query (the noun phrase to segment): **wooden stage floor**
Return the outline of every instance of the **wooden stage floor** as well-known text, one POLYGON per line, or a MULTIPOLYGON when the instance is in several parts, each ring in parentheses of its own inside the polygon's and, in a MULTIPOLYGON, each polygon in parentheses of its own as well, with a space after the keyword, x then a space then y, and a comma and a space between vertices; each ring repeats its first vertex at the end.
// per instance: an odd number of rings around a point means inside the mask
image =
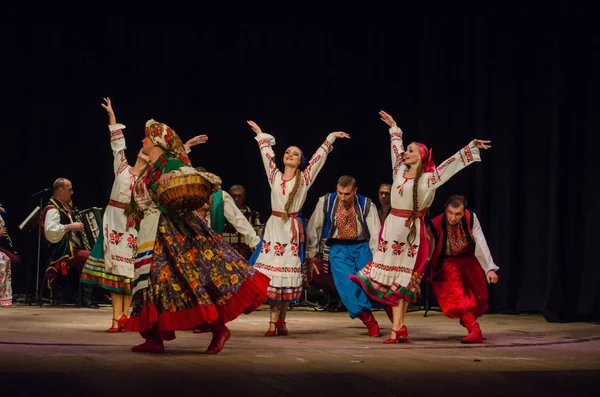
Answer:
POLYGON ((11 308, 0 308, 0 396, 185 396, 304 396, 404 396, 434 395, 493 396, 566 396, 597 388, 597 380, 600 373, 600 327, 596 324, 578 323, 558 324, 548 323, 540 315, 486 315, 480 321, 486 340, 482 345, 465 345, 458 342, 466 332, 456 321, 445 318, 441 313, 431 312, 425 318, 422 312, 409 313, 407 323, 412 343, 385 346, 382 341, 389 334, 390 324, 384 312, 375 313, 385 335, 379 338, 369 338, 360 320, 351 320, 346 313, 315 312, 302 308, 293 309, 288 316, 289 337, 263 337, 268 325, 268 311, 266 307, 250 315, 243 316, 229 324, 233 335, 220 354, 211 356, 202 354, 210 340, 211 334, 194 334, 189 331, 178 332, 176 340, 165 343, 165 355, 134 354, 129 348, 143 341, 137 333, 109 334, 103 331, 110 326, 111 312, 107 305, 98 310, 70 307, 35 307, 16 305, 11 308))

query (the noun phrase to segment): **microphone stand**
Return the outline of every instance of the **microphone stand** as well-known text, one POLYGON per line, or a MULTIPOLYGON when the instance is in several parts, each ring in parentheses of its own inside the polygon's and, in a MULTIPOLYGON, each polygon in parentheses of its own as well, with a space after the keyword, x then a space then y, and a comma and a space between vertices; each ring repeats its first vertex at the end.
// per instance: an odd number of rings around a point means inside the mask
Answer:
MULTIPOLYGON (((40 274, 41 252, 41 237, 42 229, 43 225, 38 225, 38 238, 37 257, 36 280, 36 300, 41 307, 42 300, 39 294, 40 280, 40 274)), ((43 193, 47 192, 51 190, 51 188, 46 188, 35 193, 31 195, 34 197, 39 196, 40 217, 43 210, 43 193)))

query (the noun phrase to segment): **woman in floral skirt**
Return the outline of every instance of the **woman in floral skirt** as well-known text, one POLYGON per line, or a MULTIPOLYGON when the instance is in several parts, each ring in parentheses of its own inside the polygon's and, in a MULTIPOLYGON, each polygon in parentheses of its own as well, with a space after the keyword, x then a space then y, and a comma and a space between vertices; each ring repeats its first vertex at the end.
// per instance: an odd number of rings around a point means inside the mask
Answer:
POLYGON ((174 130, 165 124, 150 120, 146 123, 146 136, 143 140, 143 151, 150 157, 150 165, 133 187, 133 199, 127 211, 132 223, 140 222, 133 294, 133 310, 127 326, 128 330, 140 332, 147 341, 131 349, 135 352, 163 353, 164 347, 163 340, 175 339, 175 330, 203 329, 212 331, 213 337, 205 354, 217 354, 232 334, 225 324, 243 313, 247 314, 253 311, 265 301, 269 278, 257 271, 192 211, 188 212, 173 213, 159 205, 156 193, 159 184, 166 187, 173 176, 183 174, 197 174, 196 170, 192 167, 183 145, 174 130))

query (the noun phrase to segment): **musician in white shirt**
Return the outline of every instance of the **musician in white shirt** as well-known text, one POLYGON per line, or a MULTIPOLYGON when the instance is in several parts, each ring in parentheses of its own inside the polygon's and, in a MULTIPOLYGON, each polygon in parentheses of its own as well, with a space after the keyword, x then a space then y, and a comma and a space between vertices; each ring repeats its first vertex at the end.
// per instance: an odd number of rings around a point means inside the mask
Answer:
MULTIPOLYGON (((73 211, 72 199, 73 189, 71 181, 65 178, 57 178, 53 185, 53 194, 43 212, 41 222, 44 226, 44 236, 48 242, 49 258, 50 263, 46 270, 49 288, 50 288, 59 271, 65 276, 68 268, 74 266, 82 268, 91 252, 82 248, 81 242, 75 233, 83 231, 84 225, 79 222, 74 222, 72 217, 73 211)), ((85 283, 82 287, 82 306, 90 308, 100 308, 91 299, 92 286, 85 283)))

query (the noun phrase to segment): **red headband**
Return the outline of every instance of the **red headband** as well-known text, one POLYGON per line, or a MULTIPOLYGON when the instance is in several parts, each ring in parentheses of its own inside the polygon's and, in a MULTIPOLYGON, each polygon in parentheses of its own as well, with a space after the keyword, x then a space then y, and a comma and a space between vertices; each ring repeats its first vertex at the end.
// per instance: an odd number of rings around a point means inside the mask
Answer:
POLYGON ((424 165, 424 172, 432 172, 434 171, 436 167, 432 160, 432 150, 428 150, 428 154, 427 158, 425 158, 427 150, 424 144, 420 143, 417 143, 419 147, 420 151, 420 158, 424 165))

